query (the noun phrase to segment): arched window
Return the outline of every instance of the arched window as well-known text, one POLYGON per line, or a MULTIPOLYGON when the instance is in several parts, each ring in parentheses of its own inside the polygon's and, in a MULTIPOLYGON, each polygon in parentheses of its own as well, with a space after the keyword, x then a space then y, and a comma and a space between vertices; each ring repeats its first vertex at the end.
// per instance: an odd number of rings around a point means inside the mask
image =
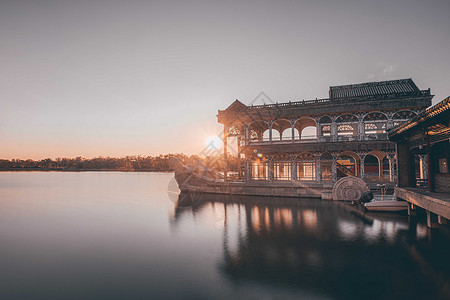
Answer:
POLYGON ((383 113, 377 112, 373 112, 375 113, 370 113, 364 117, 364 121, 383 121, 387 120, 387 118, 383 113))
POLYGON ((298 131, 300 136, 300 139, 316 139, 316 123, 314 119, 307 117, 302 117, 295 122, 294 127, 299 130, 298 131))
MULTIPOLYGON (((273 129, 272 130, 272 141, 279 141, 280 139, 280 134, 277 130, 273 129)), ((263 141, 269 141, 270 139, 270 130, 268 129, 269 130, 264 131, 263 136, 263 141)))
POLYGON ((281 138, 280 132, 278 130, 272 129, 272 141, 279 141, 281 138))
POLYGON ((356 116, 349 114, 345 114, 347 115, 343 115, 339 116, 336 120, 336 123, 351 123, 358 122, 358 118, 356 116))
POLYGON ((364 163, 364 167, 365 177, 366 181, 374 181, 378 180, 379 176, 379 161, 377 157, 373 155, 369 154, 365 156, 364 163))
POLYGON ((356 159, 353 157, 349 155, 340 155, 337 160, 336 162, 336 166, 337 176, 340 178, 348 176, 356 176, 357 169, 356 166, 356 159))
POLYGON ((410 119, 416 116, 416 114, 414 112, 410 111, 398 111, 400 112, 396 112, 393 116, 393 119, 406 120, 410 119))
POLYGON ((396 112, 393 116, 393 123, 394 127, 398 126, 404 123, 410 119, 416 116, 416 113, 415 113, 411 111, 398 111, 400 112, 396 112))
MULTIPOLYGON (((282 133, 282 140, 291 140, 292 138, 292 128, 286 128, 282 133)), ((297 129, 295 127, 294 129, 294 139, 299 139, 299 133, 297 129)))
POLYGON ((260 120, 258 121, 254 121, 249 124, 249 134, 250 140, 254 141, 258 140, 259 141, 263 140, 264 134, 263 134, 269 127, 267 123, 264 121, 260 120))
POLYGON ((272 134, 272 139, 273 141, 277 141, 282 139, 285 140, 284 133, 285 132, 288 134, 287 139, 292 139, 292 134, 290 130, 291 128, 291 123, 289 120, 283 119, 276 119, 272 124, 272 129, 275 130, 272 134))
POLYGON ((324 180, 332 180, 332 166, 333 158, 331 154, 329 153, 323 153, 320 159, 321 169, 321 179, 324 180))
POLYGON ((332 121, 330 117, 328 116, 324 116, 320 118, 319 123, 322 124, 328 124, 332 123, 332 121))
POLYGON ((263 141, 269 141, 270 139, 270 132, 269 134, 270 130, 268 129, 264 131, 262 137, 263 135, 263 141))
POLYGON ((317 137, 316 131, 316 127, 314 126, 307 126, 302 129, 301 135, 301 139, 316 139, 317 137))
POLYGON ((378 134, 385 133, 386 128, 387 118, 383 113, 378 112, 374 112, 366 115, 363 120, 364 120, 364 133, 367 134, 378 134))

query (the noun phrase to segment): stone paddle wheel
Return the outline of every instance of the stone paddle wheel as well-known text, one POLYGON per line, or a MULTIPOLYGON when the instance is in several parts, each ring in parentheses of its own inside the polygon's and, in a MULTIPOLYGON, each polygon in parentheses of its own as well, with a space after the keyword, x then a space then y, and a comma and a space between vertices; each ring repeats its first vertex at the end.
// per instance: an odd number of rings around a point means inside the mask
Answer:
POLYGON ((364 181, 359 178, 352 176, 348 176, 340 179, 334 184, 332 191, 332 196, 333 200, 350 201, 359 201, 362 195, 370 190, 364 181))

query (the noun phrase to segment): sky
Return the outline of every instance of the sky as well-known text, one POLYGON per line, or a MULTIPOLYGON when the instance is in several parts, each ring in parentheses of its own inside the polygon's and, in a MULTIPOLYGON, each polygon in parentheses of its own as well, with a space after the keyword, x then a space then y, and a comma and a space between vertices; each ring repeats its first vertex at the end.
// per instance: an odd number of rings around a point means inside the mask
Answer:
POLYGON ((434 105, 450 95, 450 0, 410 1, 405 0, 259 1, 146 1, 82 0, 73 1, 19 0, 0 0, 0 158, 36 159, 80 156, 88 158, 97 156, 156 155, 170 153, 198 154, 203 150, 208 137, 216 135, 224 128, 217 121, 217 110, 226 108, 236 99, 248 104, 262 91, 275 101, 281 102, 328 97, 328 86, 395 79, 412 78, 420 89, 432 88, 434 105))

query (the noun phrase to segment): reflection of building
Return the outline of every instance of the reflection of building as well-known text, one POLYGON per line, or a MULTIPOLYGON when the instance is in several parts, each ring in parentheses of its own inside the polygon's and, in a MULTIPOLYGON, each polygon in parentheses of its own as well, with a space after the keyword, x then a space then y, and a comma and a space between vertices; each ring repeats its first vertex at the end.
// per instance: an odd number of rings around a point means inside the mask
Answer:
MULTIPOLYGON (((432 241, 419 233, 424 233, 422 224, 409 224, 406 217, 392 217, 381 216, 370 222, 362 220, 336 203, 311 199, 291 199, 276 197, 250 197, 223 195, 210 195, 202 194, 192 209, 177 207, 173 222, 174 227, 178 225, 189 231, 189 224, 205 228, 214 223, 214 236, 222 239, 222 253, 217 260, 217 266, 220 274, 233 287, 241 288, 247 286, 259 293, 260 298, 266 288, 276 292, 273 298, 314 299, 385 299, 403 297, 411 300, 417 295, 425 295, 423 279, 431 273, 424 274, 422 270, 433 270, 421 254, 432 241), (289 297, 277 292, 292 291, 289 297), (413 257, 418 257, 419 265, 414 262, 413 257), (370 290, 368 286, 377 286, 370 290), (427 268, 423 268, 425 261, 427 268)), ((439 259, 432 260, 437 264, 443 265, 444 275, 448 272, 444 251, 437 252, 439 259)), ((445 280, 426 294, 428 298, 436 298, 445 285, 445 280)), ((205 243, 199 243, 203 248, 205 243)))
POLYGON ((412 209, 416 205, 427 210, 428 224, 431 228, 436 220, 445 224, 450 217, 450 174, 448 165, 450 158, 450 96, 444 100, 400 126, 393 129, 389 132, 389 138, 397 143, 398 161, 399 170, 398 181, 399 188, 396 188, 397 196, 408 201, 413 204, 412 209))
POLYGON ((258 180, 279 181, 293 180, 319 183, 332 182, 349 175, 357 176, 368 182, 394 182, 396 177, 396 167, 395 144, 388 140, 386 131, 411 119, 431 104, 430 90, 420 90, 411 79, 407 79, 329 87, 329 98, 303 101, 252 106, 247 106, 237 100, 225 110, 218 112, 218 121, 224 125, 225 141, 225 153, 227 137, 238 136, 239 153, 245 155, 246 162, 242 175, 246 181, 258 180))

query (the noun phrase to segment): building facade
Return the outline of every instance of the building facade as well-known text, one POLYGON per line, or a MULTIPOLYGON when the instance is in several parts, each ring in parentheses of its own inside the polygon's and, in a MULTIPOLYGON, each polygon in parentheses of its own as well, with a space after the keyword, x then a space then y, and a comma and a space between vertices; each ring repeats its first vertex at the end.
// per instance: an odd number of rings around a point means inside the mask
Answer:
POLYGON ((397 178, 397 161, 395 143, 388 140, 387 130, 400 125, 415 117, 431 105, 432 96, 429 89, 421 91, 411 79, 396 80, 329 87, 329 98, 281 103, 272 103, 248 106, 237 100, 226 109, 218 111, 218 122, 224 125, 224 156, 228 153, 227 137, 237 137, 238 142, 237 153, 245 162, 239 172, 240 179, 246 181, 295 181, 321 183, 332 183, 343 177, 351 175, 359 177, 367 182, 383 183, 394 183, 397 178))
POLYGON ((439 227, 439 224, 447 224, 450 217, 450 172, 449 168, 450 154, 450 96, 436 105, 428 109, 401 126, 396 127, 389 131, 389 138, 397 143, 398 165, 399 170, 398 185, 395 189, 395 194, 398 199, 405 200, 409 203, 409 215, 415 215, 418 207, 425 210, 427 214, 427 227, 439 227))
POLYGON ((437 192, 450 193, 450 174, 448 165, 450 158, 450 96, 442 101, 406 123, 390 131, 389 136, 391 140, 397 143, 398 157, 400 174, 398 182, 400 187, 412 187, 423 188, 431 192, 437 192))

